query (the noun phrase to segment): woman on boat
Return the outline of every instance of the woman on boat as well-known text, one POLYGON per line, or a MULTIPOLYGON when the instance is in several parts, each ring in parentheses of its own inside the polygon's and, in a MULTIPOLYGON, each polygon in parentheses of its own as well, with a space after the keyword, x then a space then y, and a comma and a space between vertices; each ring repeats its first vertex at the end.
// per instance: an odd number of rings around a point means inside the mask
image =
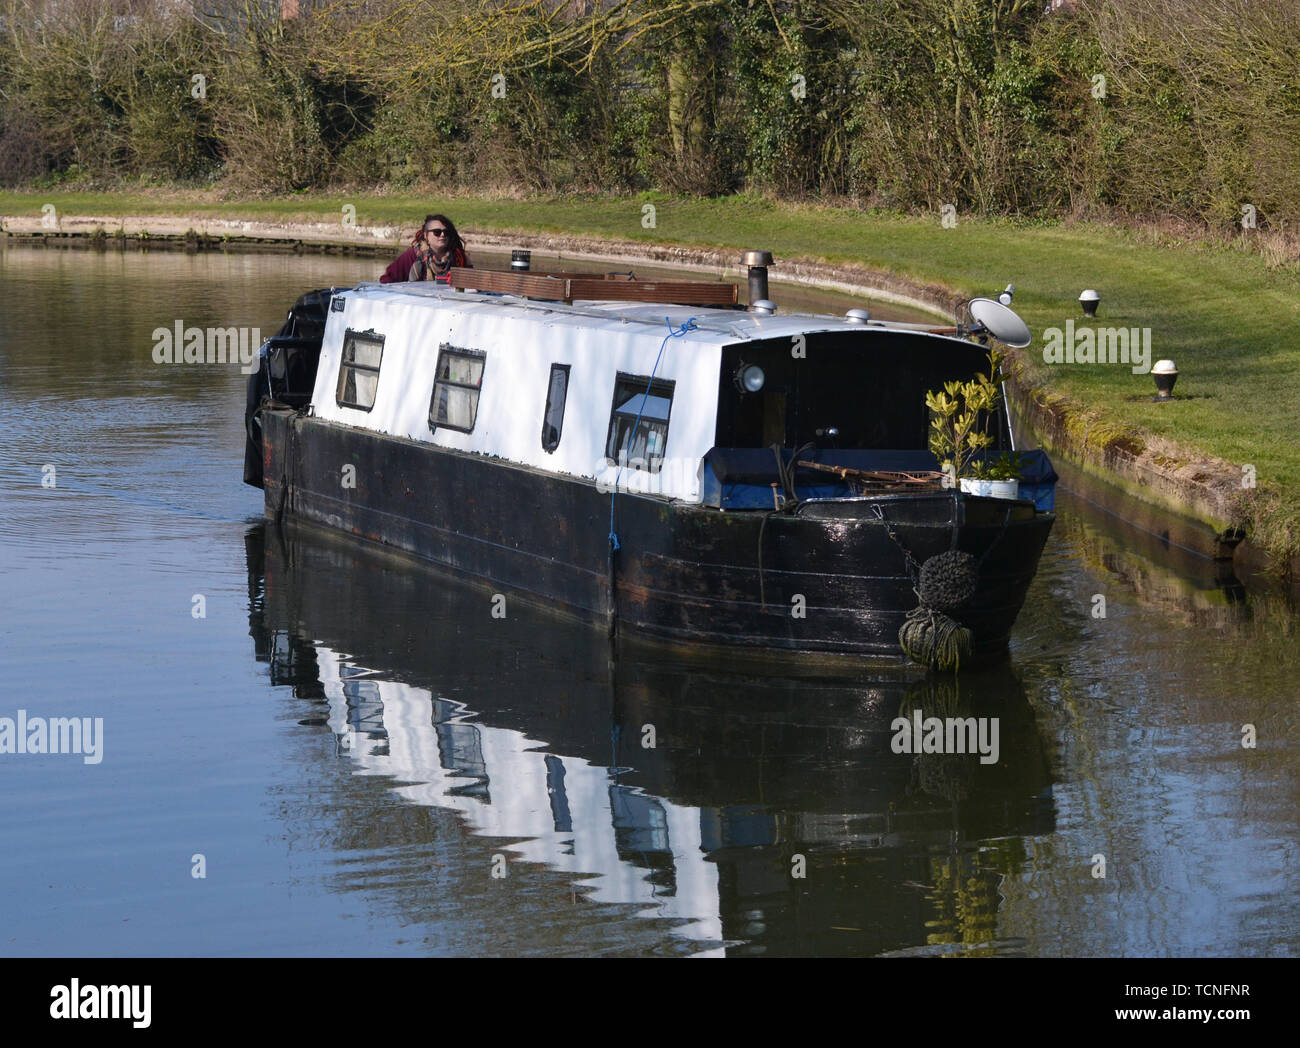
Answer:
POLYGON ((451 267, 472 268, 463 243, 453 223, 444 214, 431 214, 426 216, 421 229, 417 231, 409 248, 387 267, 380 279, 381 283, 427 280, 449 283, 451 267))

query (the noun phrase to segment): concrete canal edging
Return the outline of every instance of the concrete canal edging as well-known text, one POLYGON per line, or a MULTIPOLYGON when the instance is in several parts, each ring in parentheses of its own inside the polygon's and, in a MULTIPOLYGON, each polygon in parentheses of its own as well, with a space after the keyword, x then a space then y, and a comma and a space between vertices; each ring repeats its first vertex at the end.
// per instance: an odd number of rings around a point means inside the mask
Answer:
MULTIPOLYGON (((1245 538, 1262 492, 1243 489, 1241 467, 1158 438, 1117 433, 1094 412, 1058 394, 1026 368, 1023 352, 1010 355, 1022 365, 1008 385, 1012 409, 1041 446, 1062 462, 1064 484, 1116 516, 1175 545, 1207 557, 1234 560, 1246 571, 1278 570, 1293 580, 1300 576, 1300 554, 1285 562, 1245 538)), ((173 216, 63 216, 53 230, 32 216, 0 216, 0 225, 10 242, 115 246, 132 244, 191 250, 268 250, 387 257, 405 244, 409 230, 392 227, 345 226, 339 222, 294 223, 173 216)), ((650 262, 715 273, 722 278, 744 278, 737 251, 553 233, 506 233, 464 227, 465 238, 475 246, 495 250, 522 248, 589 261, 650 262)), ((798 259, 778 259, 772 274, 773 286, 794 283, 866 296, 949 318, 965 296, 941 285, 922 283, 886 270, 798 259)))

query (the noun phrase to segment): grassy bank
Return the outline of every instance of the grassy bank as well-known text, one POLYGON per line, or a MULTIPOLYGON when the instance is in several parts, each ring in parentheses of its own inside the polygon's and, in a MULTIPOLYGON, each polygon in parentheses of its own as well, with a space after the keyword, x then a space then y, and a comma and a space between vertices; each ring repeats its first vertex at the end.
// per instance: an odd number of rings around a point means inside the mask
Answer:
POLYGON ((1300 535, 1300 315, 1300 275, 1294 267, 1270 267, 1259 254, 1244 247, 1165 242, 1120 229, 1090 225, 1027 225, 959 218, 955 228, 943 229, 938 216, 923 218, 786 204, 745 197, 702 199, 649 195, 628 199, 520 199, 335 196, 321 194, 229 203, 187 193, 0 193, 0 214, 40 218, 42 204, 53 203, 64 215, 166 215, 249 220, 339 222, 345 205, 355 206, 357 223, 412 228, 427 211, 446 210, 467 234, 472 250, 474 230, 574 234, 700 247, 772 249, 778 260, 800 258, 884 269, 924 284, 940 284, 962 294, 991 293, 1014 281, 1016 307, 1035 330, 1036 342, 1024 355, 1033 382, 1069 413, 1076 442, 1138 450, 1155 441, 1169 463, 1202 455, 1224 460, 1234 471, 1253 465, 1258 488, 1244 491, 1241 513, 1257 544, 1275 555, 1294 554, 1300 535), (1180 371, 1175 404, 1151 404, 1152 380, 1122 364, 1050 365, 1043 363, 1043 329, 1085 325, 1076 299, 1083 288, 1098 288, 1103 299, 1095 326, 1151 329, 1151 361, 1173 357, 1180 371), (642 226, 647 204, 654 207, 654 229, 642 226))

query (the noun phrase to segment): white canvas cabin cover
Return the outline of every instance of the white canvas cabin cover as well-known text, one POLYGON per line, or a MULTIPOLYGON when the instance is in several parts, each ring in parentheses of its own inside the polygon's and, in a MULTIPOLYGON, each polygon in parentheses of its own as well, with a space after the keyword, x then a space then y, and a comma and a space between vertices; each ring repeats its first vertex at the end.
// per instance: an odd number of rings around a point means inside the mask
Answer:
POLYGON ((394 287, 370 284, 337 293, 329 316, 313 396, 315 417, 450 449, 495 456, 547 471, 656 492, 679 500, 700 501, 700 461, 714 444, 721 348, 735 342, 849 326, 832 318, 769 316, 719 309, 620 303, 557 305, 414 285, 394 287), (658 453, 665 459, 656 475, 611 465, 605 456, 612 409, 643 413, 631 456, 658 453), (545 450, 541 437, 553 364, 570 365, 560 440, 552 453, 545 450), (672 383, 672 397, 640 393, 614 406, 618 375, 649 378, 653 372, 656 383, 672 383), (345 370, 356 379, 347 389, 365 397, 349 403, 374 403, 370 409, 338 403, 346 335, 360 335, 349 342, 348 362, 378 364, 378 372, 345 370), (437 373, 442 348, 478 357, 477 366, 459 356, 437 373), (444 423, 430 428, 431 403, 438 379, 443 381, 437 415, 444 423), (668 421, 666 446, 655 448, 651 425, 668 421), (694 330, 680 330, 694 317, 694 330))

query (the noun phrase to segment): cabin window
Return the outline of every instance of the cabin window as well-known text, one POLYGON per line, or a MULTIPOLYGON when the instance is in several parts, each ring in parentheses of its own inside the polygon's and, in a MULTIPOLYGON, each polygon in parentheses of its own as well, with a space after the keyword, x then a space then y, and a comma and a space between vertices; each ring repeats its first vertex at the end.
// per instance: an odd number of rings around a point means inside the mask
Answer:
POLYGON ((337 405, 370 411, 374 406, 385 337, 371 330, 364 332, 356 332, 349 329, 345 333, 336 398, 337 405))
POLYGON ((431 429, 442 427, 471 433, 475 424, 485 362, 485 353, 457 348, 444 344, 440 347, 433 393, 430 406, 429 421, 431 429))
POLYGON ((541 439, 543 449, 548 453, 554 452, 558 446, 562 432, 570 365, 562 364, 552 364, 551 369, 541 439))
POLYGON ((631 468, 659 472, 666 446, 674 382, 658 380, 651 382, 648 376, 632 376, 619 373, 617 377, 606 450, 606 459, 615 464, 625 464, 631 468))

